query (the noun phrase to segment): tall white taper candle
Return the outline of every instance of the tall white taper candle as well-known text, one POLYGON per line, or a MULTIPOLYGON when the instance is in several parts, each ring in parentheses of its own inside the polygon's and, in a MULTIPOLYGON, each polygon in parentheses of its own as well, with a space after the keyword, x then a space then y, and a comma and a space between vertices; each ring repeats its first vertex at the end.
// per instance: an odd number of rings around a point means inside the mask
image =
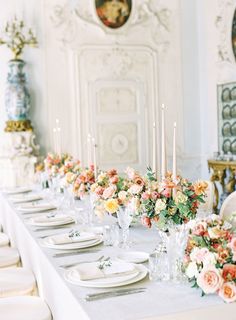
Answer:
MULTIPOLYGON (((172 176, 173 182, 176 183, 177 181, 177 163, 176 146, 176 122, 174 122, 173 129, 173 161, 172 176)), ((174 188, 173 191, 173 198, 175 198, 176 194, 176 188, 174 188)))
POLYGON ((96 143, 95 138, 92 138, 93 152, 93 158, 94 170, 94 174, 96 180, 97 177, 97 157, 96 150, 97 146, 96 143))
POLYGON ((153 126, 153 135, 152 133, 153 144, 152 153, 153 151, 152 156, 153 156, 152 159, 152 170, 155 174, 156 172, 156 125, 154 121, 153 126))
POLYGON ((162 104, 161 109, 161 178, 164 179, 166 174, 167 169, 166 166, 166 145, 165 128, 165 108, 164 104, 162 104))

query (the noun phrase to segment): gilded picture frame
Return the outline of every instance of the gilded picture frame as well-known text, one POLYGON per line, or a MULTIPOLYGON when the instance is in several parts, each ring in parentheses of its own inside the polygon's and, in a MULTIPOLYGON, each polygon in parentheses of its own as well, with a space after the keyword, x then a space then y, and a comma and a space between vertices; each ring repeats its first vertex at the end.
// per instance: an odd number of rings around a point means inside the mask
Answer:
POLYGON ((96 13, 101 22, 107 27, 112 29, 116 29, 122 27, 128 20, 130 16, 132 8, 132 0, 95 0, 96 13))

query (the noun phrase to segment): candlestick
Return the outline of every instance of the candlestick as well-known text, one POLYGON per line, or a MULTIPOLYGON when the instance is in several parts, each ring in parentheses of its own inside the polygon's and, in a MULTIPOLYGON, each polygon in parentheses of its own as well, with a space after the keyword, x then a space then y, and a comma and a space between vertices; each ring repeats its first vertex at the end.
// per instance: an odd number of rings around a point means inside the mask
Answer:
MULTIPOLYGON (((173 161, 172 176, 173 182, 176 183, 177 181, 177 165, 176 148, 176 122, 174 122, 173 131, 173 161)), ((174 188, 173 191, 173 197, 175 197, 176 193, 176 188, 174 188)))
POLYGON ((153 155, 152 164, 152 170, 155 174, 156 172, 156 125, 154 121, 153 126, 153 138, 152 136, 153 142, 153 152, 152 157, 153 155))
POLYGON ((93 150, 93 158, 94 170, 94 174, 96 180, 97 174, 97 159, 96 150, 97 146, 95 140, 95 138, 92 138, 93 150))
POLYGON ((164 104, 162 104, 161 109, 161 178, 164 179, 166 174, 166 148, 165 125, 165 108, 164 104))

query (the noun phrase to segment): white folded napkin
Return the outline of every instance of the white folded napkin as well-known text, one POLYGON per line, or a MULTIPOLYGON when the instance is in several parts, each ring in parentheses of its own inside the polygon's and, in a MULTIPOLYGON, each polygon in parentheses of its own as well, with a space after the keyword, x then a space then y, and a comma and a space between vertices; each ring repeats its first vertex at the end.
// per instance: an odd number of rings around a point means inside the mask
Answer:
POLYGON ((49 238, 49 243, 56 245, 66 244, 79 242, 83 242, 96 239, 96 235, 92 233, 82 232, 77 236, 70 237, 70 233, 56 235, 49 238))
POLYGON ((77 277, 81 280, 85 281, 88 280, 92 280, 106 278, 112 278, 124 275, 124 276, 127 275, 132 274, 138 272, 133 264, 129 263, 114 261, 111 260, 111 264, 110 266, 106 266, 102 269, 99 268, 100 262, 92 263, 86 263, 78 265, 75 269, 76 278, 77 277))
POLYGON ((32 188, 28 187, 18 187, 14 188, 8 188, 2 189, 2 192, 6 194, 16 194, 28 192, 32 191, 32 188))
POLYGON ((25 203, 27 204, 23 204, 18 207, 18 210, 23 211, 29 211, 33 210, 33 211, 37 210, 41 211, 39 210, 50 210, 55 209, 57 208, 53 205, 49 203, 43 203, 39 204, 35 203, 25 203))
POLYGON ((14 203, 28 202, 33 201, 41 200, 43 198, 39 195, 35 194, 36 195, 32 194, 21 194, 23 195, 18 195, 10 197, 9 200, 13 202, 14 203))
POLYGON ((73 217, 66 215, 58 215, 52 216, 48 215, 46 216, 36 217, 31 219, 32 222, 35 223, 47 223, 54 222, 52 223, 59 222, 66 222, 75 220, 73 218, 73 217))

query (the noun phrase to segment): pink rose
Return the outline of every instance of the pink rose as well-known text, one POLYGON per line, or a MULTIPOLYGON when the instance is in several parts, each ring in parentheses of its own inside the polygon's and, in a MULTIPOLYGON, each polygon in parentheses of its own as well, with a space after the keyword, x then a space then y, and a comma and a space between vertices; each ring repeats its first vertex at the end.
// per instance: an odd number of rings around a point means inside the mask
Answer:
POLYGON ((106 199, 111 198, 114 194, 116 190, 116 187, 117 186, 113 185, 109 187, 104 190, 103 195, 102 195, 104 199, 106 199))
POLYGON ((169 188, 167 188, 162 191, 162 195, 168 198, 172 197, 171 196, 171 189, 169 188))
POLYGON ((145 200, 146 200, 150 199, 151 195, 147 192, 144 192, 142 195, 142 199, 145 200))
POLYGON ((219 268, 218 270, 214 265, 210 265, 205 268, 203 268, 197 279, 197 283, 198 285, 203 291, 206 294, 214 293, 218 291, 221 287, 223 283, 223 279, 221 275, 219 268))
POLYGON ((141 192, 143 187, 142 185, 135 184, 133 185, 129 188, 129 193, 133 194, 137 194, 141 192))
POLYGON ((233 255, 233 259, 232 257, 233 261, 236 261, 236 237, 233 237, 231 240, 230 244, 229 242, 229 247, 231 248, 233 255))
POLYGON ((127 175, 129 179, 133 180, 135 176, 135 170, 133 169, 134 168, 128 167, 125 172, 126 172, 127 175))
POLYGON ((156 200, 159 196, 159 194, 155 191, 153 191, 151 195, 152 199, 156 200))
POLYGON ((206 231, 206 224, 207 223, 203 222, 198 224, 194 227, 193 232, 193 234, 199 236, 203 236, 206 231))
POLYGON ((191 260, 197 262, 195 263, 201 264, 205 259, 209 253, 209 250, 206 248, 201 248, 195 247, 192 251, 190 255, 191 260))
POLYGON ((232 282, 225 282, 220 289, 219 294, 219 295, 224 301, 228 303, 236 301, 236 287, 234 283, 232 282))

